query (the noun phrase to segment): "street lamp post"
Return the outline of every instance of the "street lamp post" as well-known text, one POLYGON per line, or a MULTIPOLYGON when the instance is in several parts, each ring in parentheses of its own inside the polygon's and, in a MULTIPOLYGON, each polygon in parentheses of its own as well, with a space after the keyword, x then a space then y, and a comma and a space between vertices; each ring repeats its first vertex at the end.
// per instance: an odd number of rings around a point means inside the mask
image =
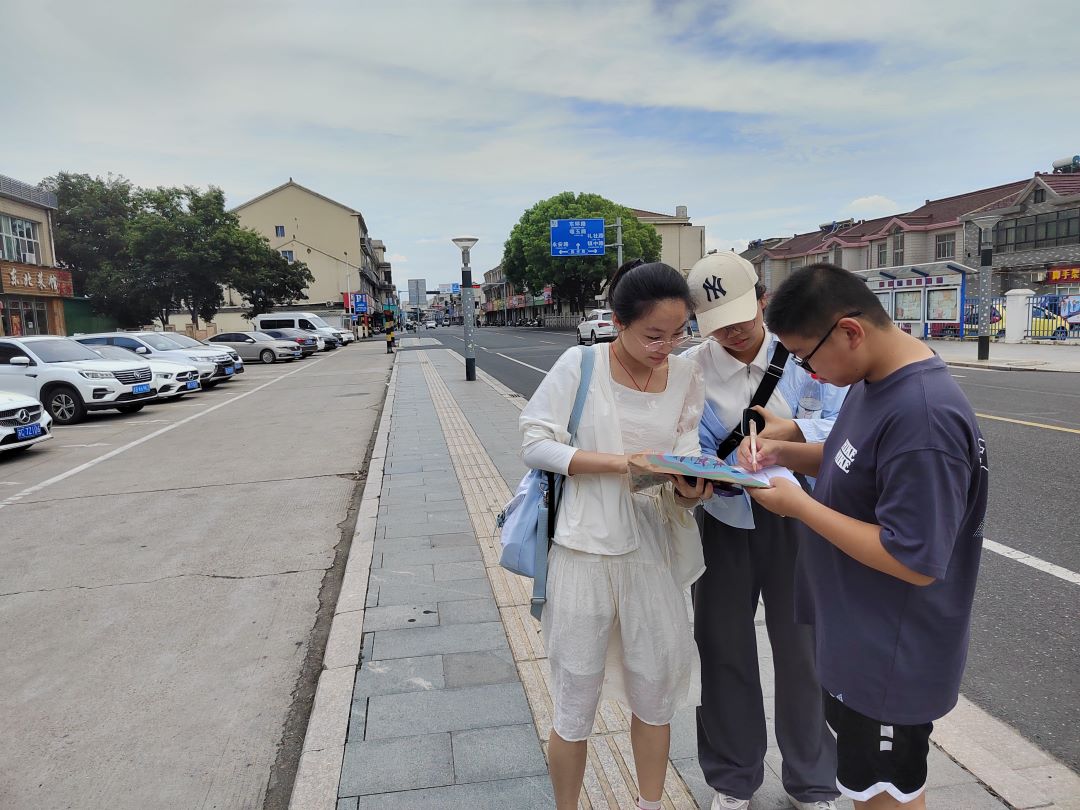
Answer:
POLYGON ((470 265, 470 250, 478 241, 478 237, 466 236, 461 236, 452 239, 453 243, 460 248, 462 256, 462 271, 461 282, 462 304, 464 311, 464 330, 466 381, 472 381, 476 380, 474 331, 475 313, 473 297, 472 279, 470 265))
POLYGON ((977 360, 989 360, 990 346, 990 332, 992 313, 991 299, 993 250, 993 231, 1000 217, 993 215, 973 217, 972 222, 979 228, 980 242, 979 293, 977 360))

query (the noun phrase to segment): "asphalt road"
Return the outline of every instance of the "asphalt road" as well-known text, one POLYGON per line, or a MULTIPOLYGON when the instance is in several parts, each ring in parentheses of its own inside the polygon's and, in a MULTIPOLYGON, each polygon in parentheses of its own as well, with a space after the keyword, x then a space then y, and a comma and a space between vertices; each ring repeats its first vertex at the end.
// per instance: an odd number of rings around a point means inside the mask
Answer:
MULTIPOLYGON (((986 550, 975 606, 970 653, 962 691, 971 700, 1015 728, 1076 771, 1080 766, 1080 639, 1080 586, 1074 579, 1080 571, 1080 536, 1073 499, 1078 497, 1080 433, 1050 429, 1054 426, 1080 431, 1080 374, 1041 372, 1009 372, 956 368, 953 375, 976 409, 988 446, 992 473, 987 525, 987 538, 1074 574, 1073 582, 986 550)), ((516 392, 528 398, 561 353, 577 342, 574 333, 523 328, 477 328, 477 366, 516 392)), ((436 338, 451 349, 463 354, 462 328, 441 328, 419 332, 419 337, 436 338)))
POLYGON ((0 659, 0 808, 55 807, 285 807, 295 768, 329 619, 336 598, 360 475, 384 394, 390 364, 381 344, 360 344, 287 365, 250 364, 243 377, 177 402, 154 403, 138 414, 93 413, 85 424, 57 428, 54 438, 19 456, 0 456, 0 633, 5 649, 0 659))

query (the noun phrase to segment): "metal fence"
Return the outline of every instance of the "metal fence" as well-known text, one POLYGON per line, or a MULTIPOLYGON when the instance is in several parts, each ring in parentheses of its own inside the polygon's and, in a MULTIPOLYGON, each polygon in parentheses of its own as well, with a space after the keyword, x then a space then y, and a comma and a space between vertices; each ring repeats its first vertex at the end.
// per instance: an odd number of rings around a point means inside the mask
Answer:
POLYGON ((1048 340, 1065 340, 1071 337, 1080 337, 1080 318, 1076 324, 1071 324, 1064 315, 1069 312, 1071 296, 1048 295, 1035 295, 1028 298, 1026 308, 1027 323, 1024 335, 1027 339, 1048 340), (1063 304, 1065 309, 1063 314, 1063 304))

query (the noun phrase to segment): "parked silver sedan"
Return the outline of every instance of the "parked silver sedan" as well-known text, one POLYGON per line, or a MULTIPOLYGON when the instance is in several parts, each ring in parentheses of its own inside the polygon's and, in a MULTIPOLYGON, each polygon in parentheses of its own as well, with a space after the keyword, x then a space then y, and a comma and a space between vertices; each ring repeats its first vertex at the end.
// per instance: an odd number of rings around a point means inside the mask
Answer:
POLYGON ((215 335, 207 339, 206 343, 211 346, 223 345, 237 352, 243 360, 257 360, 269 364, 281 360, 289 362, 302 357, 301 349, 295 342, 279 339, 258 331, 249 332, 231 332, 215 335))

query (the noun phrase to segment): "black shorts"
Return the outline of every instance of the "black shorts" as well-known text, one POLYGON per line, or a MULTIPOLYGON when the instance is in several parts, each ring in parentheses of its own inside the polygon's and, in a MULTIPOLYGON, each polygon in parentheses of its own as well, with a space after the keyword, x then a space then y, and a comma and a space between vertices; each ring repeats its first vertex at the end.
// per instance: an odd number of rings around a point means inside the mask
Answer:
POLYGON ((855 800, 866 801, 882 793, 886 793, 901 803, 911 802, 924 791, 927 775, 927 759, 932 723, 917 725, 888 724, 865 716, 850 708, 823 689, 826 720, 837 741, 837 787, 846 796, 855 800))

